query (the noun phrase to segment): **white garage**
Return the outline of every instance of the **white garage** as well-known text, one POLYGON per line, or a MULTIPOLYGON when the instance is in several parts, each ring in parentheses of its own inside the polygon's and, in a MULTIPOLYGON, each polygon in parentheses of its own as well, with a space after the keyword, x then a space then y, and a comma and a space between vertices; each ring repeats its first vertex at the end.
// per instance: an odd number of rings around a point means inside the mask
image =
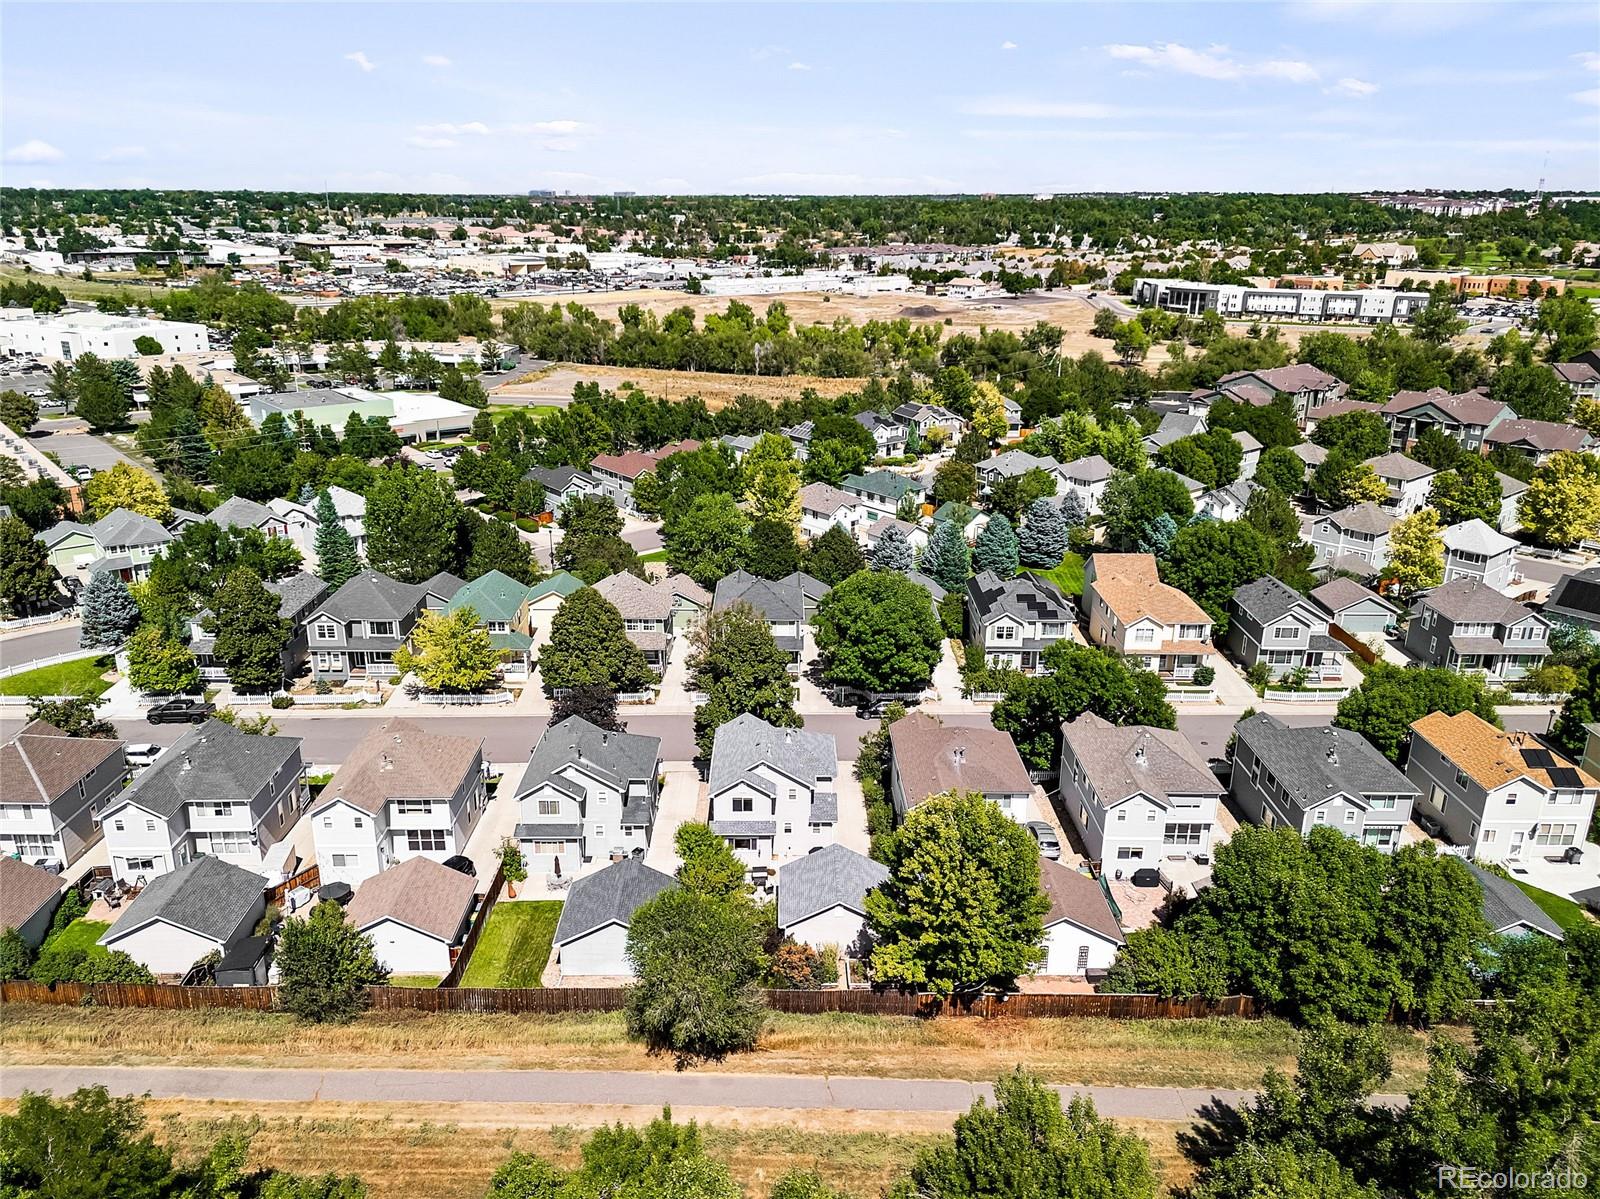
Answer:
POLYGON ((156 975, 181 976, 211 951, 224 953, 238 941, 250 935, 265 910, 264 878, 259 874, 211 856, 201 856, 173 871, 154 877, 98 942, 109 950, 125 952, 156 975))
POLYGON ((881 863, 836 843, 784 864, 778 871, 778 925, 792 939, 819 951, 828 946, 837 947, 847 957, 864 958, 869 934, 866 927, 865 895, 888 879, 888 870, 881 863))
POLYGON ((1099 883, 1092 878, 1048 859, 1041 859, 1041 886, 1051 905, 1043 919, 1046 935, 1046 960, 1038 974, 1079 977, 1109 969, 1125 939, 1120 926, 1099 883))
POLYGON ((634 912, 643 904, 677 883, 671 876, 647 866, 640 860, 628 858, 573 881, 555 930, 554 941, 562 978, 630 976, 634 973, 626 955, 627 928, 634 912))
POLYGON ((474 909, 476 879, 424 857, 414 857, 373 876, 362 883, 346 909, 347 920, 372 940, 378 960, 393 974, 443 976, 451 970, 451 949, 461 942, 474 909))

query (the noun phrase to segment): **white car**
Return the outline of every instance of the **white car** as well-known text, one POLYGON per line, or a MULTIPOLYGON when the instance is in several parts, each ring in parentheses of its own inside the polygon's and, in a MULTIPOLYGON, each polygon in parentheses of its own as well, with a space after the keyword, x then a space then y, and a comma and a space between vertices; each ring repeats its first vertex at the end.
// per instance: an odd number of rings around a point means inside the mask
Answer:
POLYGON ((128 765, 135 769, 143 769, 151 765, 164 751, 165 747, 152 743, 131 743, 124 746, 125 759, 128 765))

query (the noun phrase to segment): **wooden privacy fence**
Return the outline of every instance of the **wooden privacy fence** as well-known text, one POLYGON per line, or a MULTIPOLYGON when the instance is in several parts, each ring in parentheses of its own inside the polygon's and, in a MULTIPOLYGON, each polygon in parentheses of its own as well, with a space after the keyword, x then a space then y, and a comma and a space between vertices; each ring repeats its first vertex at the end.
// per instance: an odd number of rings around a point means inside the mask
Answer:
POLYGON ((472 924, 462 944, 455 952, 450 971, 441 981, 439 987, 456 988, 464 975, 489 916, 496 904, 504 884, 504 866, 502 862, 497 866, 489 887, 482 902, 474 916, 472 924))
POLYGON ((320 887, 320 869, 317 864, 313 864, 304 870, 292 877, 267 889, 266 898, 267 903, 281 903, 290 891, 302 886, 314 891, 320 887))
POLYGON ((1355 636, 1336 624, 1329 623, 1328 630, 1329 635, 1347 647, 1366 663, 1370 665, 1378 659, 1379 653, 1355 636))
MULTIPOLYGON (((988 1018, 1092 1017, 1119 1019, 1196 1019, 1214 1017, 1256 1018, 1264 1013, 1264 1005, 1251 997, 1165 999, 1150 995, 1064 994, 975 995, 944 1000, 932 995, 862 990, 768 990, 763 993, 773 1011, 800 1014, 836 1012, 867 1015, 928 1017, 945 1016, 988 1018)), ((469 1012, 538 1015, 622 1010, 627 992, 621 988, 436 988, 370 987, 373 1011, 469 1012)), ((184 987, 172 985, 0 982, 0 1003, 182 1009, 216 1008, 265 1011, 274 1009, 277 987, 184 987)))

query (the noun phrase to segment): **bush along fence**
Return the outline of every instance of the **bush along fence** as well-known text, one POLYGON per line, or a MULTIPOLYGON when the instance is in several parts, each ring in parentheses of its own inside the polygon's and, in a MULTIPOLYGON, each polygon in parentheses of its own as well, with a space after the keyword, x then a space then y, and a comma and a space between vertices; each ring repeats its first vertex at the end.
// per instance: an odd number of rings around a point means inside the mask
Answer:
MULTIPOLYGON (((934 995, 862 990, 766 990, 763 995, 772 1011, 797 1014, 843 1013, 881 1016, 1006 1018, 1093 1017, 1116 1019, 1200 1019, 1216 1017, 1257 1018, 1265 1013, 1265 1005, 1251 997, 1167 999, 1151 995, 1097 994, 985 994, 942 999, 934 995)), ((161 984, 113 984, 0 982, 0 1003, 126 1008, 275 1010, 277 987, 189 987, 161 984)), ((530 1015, 621 1011, 627 994, 625 988, 410 988, 369 987, 373 1011, 467 1012, 530 1015)))

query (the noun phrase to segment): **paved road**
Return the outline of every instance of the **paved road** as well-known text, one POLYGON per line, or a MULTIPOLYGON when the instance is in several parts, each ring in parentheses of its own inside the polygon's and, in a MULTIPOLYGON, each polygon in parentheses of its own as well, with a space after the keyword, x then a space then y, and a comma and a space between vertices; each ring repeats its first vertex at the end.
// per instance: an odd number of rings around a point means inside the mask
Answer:
MULTIPOLYGON (((0 1093, 9 1099, 26 1090, 66 1091, 84 1086, 105 1085, 113 1094, 210 1100, 369 1102, 483 1102, 700 1107, 962 1113, 980 1096, 993 1100, 992 1085, 958 1080, 697 1073, 514 1071, 224 1069, 192 1067, 40 1067, 12 1065, 0 1077, 0 1093)), ((1059 1087, 1063 1096, 1089 1095, 1103 1116, 1189 1121, 1214 1099, 1233 1104, 1249 1098, 1252 1092, 1201 1088, 1059 1087)))
POLYGON ((10 666, 78 650, 81 626, 75 621, 42 626, 8 635, 0 640, 0 666, 10 666))

